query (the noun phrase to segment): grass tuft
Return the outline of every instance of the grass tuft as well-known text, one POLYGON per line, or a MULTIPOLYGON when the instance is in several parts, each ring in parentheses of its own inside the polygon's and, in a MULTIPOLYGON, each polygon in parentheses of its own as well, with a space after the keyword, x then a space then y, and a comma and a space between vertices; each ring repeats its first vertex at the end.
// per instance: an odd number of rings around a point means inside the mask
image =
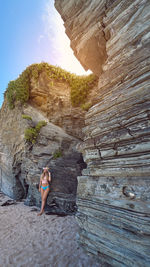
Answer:
POLYGON ((31 144, 35 144, 40 131, 42 127, 46 126, 47 124, 47 122, 45 121, 39 121, 35 127, 30 127, 25 129, 24 136, 25 140, 28 142, 33 143, 31 144))

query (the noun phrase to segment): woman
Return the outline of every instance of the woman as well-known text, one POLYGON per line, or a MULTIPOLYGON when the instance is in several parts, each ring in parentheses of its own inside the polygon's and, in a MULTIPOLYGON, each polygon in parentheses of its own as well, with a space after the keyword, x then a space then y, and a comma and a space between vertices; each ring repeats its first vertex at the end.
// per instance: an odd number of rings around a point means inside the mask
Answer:
POLYGON ((44 167, 43 170, 43 172, 40 178, 39 188, 39 192, 41 192, 41 196, 42 202, 40 213, 37 215, 41 215, 43 214, 46 201, 48 194, 50 190, 50 186, 49 183, 51 180, 51 175, 49 171, 48 170, 49 168, 48 167, 44 167))

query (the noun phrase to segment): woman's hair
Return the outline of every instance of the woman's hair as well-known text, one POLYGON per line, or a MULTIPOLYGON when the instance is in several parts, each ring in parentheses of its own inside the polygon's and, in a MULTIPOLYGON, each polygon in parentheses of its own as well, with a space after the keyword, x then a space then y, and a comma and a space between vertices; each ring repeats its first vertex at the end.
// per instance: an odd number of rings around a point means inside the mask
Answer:
POLYGON ((41 177, 43 179, 45 175, 48 181, 49 178, 49 171, 47 169, 44 173, 44 169, 41 177))

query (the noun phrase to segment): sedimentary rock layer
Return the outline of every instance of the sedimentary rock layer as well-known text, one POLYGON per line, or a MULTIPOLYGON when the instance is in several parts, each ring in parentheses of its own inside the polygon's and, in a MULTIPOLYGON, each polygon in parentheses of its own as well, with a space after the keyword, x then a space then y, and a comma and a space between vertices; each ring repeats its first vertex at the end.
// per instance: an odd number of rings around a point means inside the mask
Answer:
POLYGON ((123 1, 63 1, 56 0, 55 5, 65 22, 66 31, 71 40, 72 48, 82 64, 99 74, 99 85, 95 92, 95 97, 97 104, 90 108, 86 116, 84 132, 85 136, 83 144, 77 146, 82 153, 87 167, 78 178, 78 212, 76 217, 81 228, 80 235, 80 241, 87 251, 97 256, 101 262, 115 266, 150 266, 150 147, 150 47, 150 4, 149 0, 123 1), (97 48, 103 46, 100 50, 89 44, 94 42, 93 38, 97 44, 97 48), (92 62, 89 58, 92 49, 92 62))
POLYGON ((106 2, 105 0, 99 1, 94 0, 94 1, 89 0, 85 1, 86 0, 76 1, 56 0, 55 3, 56 8, 60 13, 64 21, 64 24, 66 28, 66 33, 71 41, 71 46, 74 51, 75 56, 76 56, 86 70, 90 69, 98 75, 102 72, 102 63, 106 60, 107 56, 106 49, 106 38, 103 29, 104 29, 103 22, 103 16, 105 16, 105 6, 106 2))
POLYGON ((67 82, 49 78, 49 77, 44 70, 39 76, 38 80, 32 77, 31 81, 30 96, 30 104, 38 109, 44 116, 48 118, 50 122, 64 129, 65 132, 78 138, 83 138, 82 128, 84 127, 84 111, 80 108, 76 107, 76 108, 72 106, 70 98, 70 92, 71 90, 69 85, 67 82))

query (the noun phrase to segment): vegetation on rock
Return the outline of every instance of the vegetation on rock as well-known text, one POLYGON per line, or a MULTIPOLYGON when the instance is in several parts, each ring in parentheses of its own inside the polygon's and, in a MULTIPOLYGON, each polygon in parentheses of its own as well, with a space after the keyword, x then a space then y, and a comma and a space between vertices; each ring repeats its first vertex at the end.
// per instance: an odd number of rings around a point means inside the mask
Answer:
POLYGON ((54 81, 55 80, 67 82, 70 86, 71 90, 71 97, 70 95, 72 105, 76 107, 81 105, 85 103, 89 92, 93 87, 97 81, 97 77, 95 75, 91 74, 87 76, 86 75, 80 76, 78 76, 62 69, 59 67, 53 66, 43 62, 44 63, 37 64, 33 64, 27 67, 19 76, 16 80, 12 81, 9 82, 8 86, 4 95, 5 95, 8 101, 8 104, 10 108, 14 108, 15 107, 15 103, 18 101, 22 104, 28 101, 30 94, 31 82, 31 78, 38 82, 39 76, 42 72, 45 72, 50 80, 50 84, 53 85, 54 81))
POLYGON ((35 127, 38 132, 39 132, 42 127, 47 125, 47 122, 45 121, 39 121, 36 126, 37 127, 35 127))
POLYGON ((24 132, 25 136, 25 140, 32 143, 33 145, 35 143, 38 135, 38 133, 35 128, 31 127, 26 129, 25 130, 25 134, 24 132))
POLYGON ((32 120, 31 116, 24 114, 22 114, 22 117, 23 119, 32 120))
POLYGON ((83 104, 82 103, 81 107, 83 110, 88 111, 89 109, 92 105, 92 103, 90 102, 88 102, 83 104))
POLYGON ((55 151, 55 153, 53 155, 53 159, 58 159, 56 158, 62 157, 62 151, 60 150, 59 150, 55 151))
POLYGON ((45 121, 39 121, 35 127, 30 127, 25 129, 25 133, 24 131, 25 136, 24 136, 26 141, 31 142, 33 144, 36 142, 38 135, 42 127, 47 125, 47 122, 45 121))
POLYGON ((15 102, 19 101, 22 104, 28 101, 29 97, 30 80, 29 75, 30 74, 28 69, 26 69, 16 80, 12 81, 9 82, 8 86, 4 95, 6 95, 6 99, 7 97, 9 107, 12 109, 15 107, 15 102))

